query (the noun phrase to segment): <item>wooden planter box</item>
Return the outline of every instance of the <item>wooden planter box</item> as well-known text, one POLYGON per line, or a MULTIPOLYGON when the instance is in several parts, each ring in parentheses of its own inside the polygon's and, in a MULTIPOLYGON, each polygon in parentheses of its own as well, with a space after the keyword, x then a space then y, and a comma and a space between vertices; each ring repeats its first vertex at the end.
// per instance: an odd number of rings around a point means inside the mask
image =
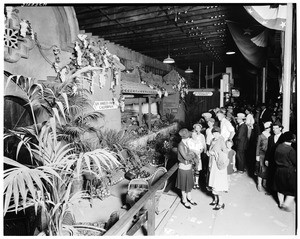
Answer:
POLYGON ((151 133, 147 135, 145 135, 137 139, 132 140, 130 143, 131 146, 134 147, 142 146, 142 147, 147 145, 147 142, 153 140, 159 133, 165 136, 168 135, 171 131, 176 130, 177 130, 178 127, 178 123, 174 123, 170 125, 164 128, 163 128, 156 132, 151 133))

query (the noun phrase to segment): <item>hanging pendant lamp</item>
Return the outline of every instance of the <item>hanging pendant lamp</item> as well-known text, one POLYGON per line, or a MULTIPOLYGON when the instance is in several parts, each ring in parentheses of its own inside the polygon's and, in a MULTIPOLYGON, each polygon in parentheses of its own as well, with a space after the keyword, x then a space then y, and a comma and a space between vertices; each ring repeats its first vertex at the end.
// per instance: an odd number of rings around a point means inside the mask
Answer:
POLYGON ((231 51, 227 51, 226 53, 227 55, 231 55, 235 54, 235 51, 229 50, 231 51))
POLYGON ((185 73, 193 73, 193 71, 190 67, 190 65, 185 71, 185 73))
POLYGON ((175 63, 174 59, 170 57, 169 53, 168 56, 168 57, 163 60, 163 63, 169 63, 167 64, 175 63))

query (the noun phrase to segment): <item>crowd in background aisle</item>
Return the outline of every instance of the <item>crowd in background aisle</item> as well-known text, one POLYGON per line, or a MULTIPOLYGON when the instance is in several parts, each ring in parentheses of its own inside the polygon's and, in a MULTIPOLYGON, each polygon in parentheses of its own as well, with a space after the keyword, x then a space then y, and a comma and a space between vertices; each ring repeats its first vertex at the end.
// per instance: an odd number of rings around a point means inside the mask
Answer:
MULTIPOLYGON (((230 175, 234 173, 243 173, 247 172, 249 176, 255 178, 257 190, 273 197, 277 202, 280 209, 287 211, 291 211, 291 205, 294 200, 296 193, 296 144, 295 125, 291 125, 291 131, 283 132, 283 127, 281 123, 282 115, 282 108, 280 104, 276 104, 272 107, 262 104, 258 107, 248 105, 241 107, 230 105, 224 107, 212 109, 203 113, 201 118, 193 126, 193 131, 191 132, 187 129, 181 129, 179 133, 182 138, 181 146, 185 147, 178 147, 178 158, 180 162, 176 186, 182 190, 182 202, 185 207, 190 209, 192 205, 198 205, 191 198, 192 189, 198 189, 201 182, 206 185, 206 190, 211 191, 214 200, 209 204, 213 206, 213 210, 218 210, 226 208, 223 197, 225 192, 229 192, 230 182, 230 175), (184 175, 182 171, 186 168, 190 171, 184 175)), ((293 121, 295 112, 291 112, 291 122, 293 121)))

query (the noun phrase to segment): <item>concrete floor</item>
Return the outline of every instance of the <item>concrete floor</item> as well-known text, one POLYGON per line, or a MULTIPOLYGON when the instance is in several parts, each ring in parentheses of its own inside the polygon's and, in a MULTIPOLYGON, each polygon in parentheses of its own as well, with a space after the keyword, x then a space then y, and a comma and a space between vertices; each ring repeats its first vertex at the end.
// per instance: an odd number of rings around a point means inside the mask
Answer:
MULTIPOLYGON (((228 193, 224 194, 225 210, 214 211, 209 204, 212 200, 211 195, 202 189, 193 190, 193 200, 197 202, 198 206, 193 206, 192 209, 186 209, 180 202, 180 198, 171 189, 165 197, 172 197, 177 196, 175 202, 177 203, 172 202, 173 206, 172 213, 161 221, 157 227, 156 235, 172 236, 173 235, 295 235, 297 230, 296 225, 296 206, 293 205, 293 212, 286 212, 279 209, 276 202, 272 196, 265 195, 265 193, 257 191, 254 180, 246 174, 233 174, 231 180, 230 189, 228 193)), ((162 201, 160 207, 167 203, 162 201)))
MULTIPOLYGON (((274 198, 257 191, 254 180, 246 174, 233 174, 231 180, 229 192, 224 194, 225 209, 217 211, 212 210, 213 207, 208 204, 212 201, 211 195, 204 188, 191 191, 193 195, 193 200, 197 202, 198 206, 192 206, 192 209, 186 209, 181 203, 177 191, 173 186, 175 180, 172 180, 168 192, 162 194, 159 204, 159 213, 155 219, 155 236, 169 236, 178 235, 182 236, 193 235, 253 235, 295 235, 297 230, 296 219, 296 205, 293 205, 293 212, 286 212, 279 209, 274 198)), ((107 221, 112 211, 119 211, 121 216, 127 211, 121 208, 123 204, 121 197, 126 194, 128 181, 124 180, 115 187, 110 197, 102 201, 94 198, 92 207, 89 201, 85 200, 78 205, 75 216, 77 222, 88 222, 107 221), (110 210, 103 210, 104 208, 110 210)), ((142 236, 146 235, 146 231, 142 228, 134 236, 142 236)))

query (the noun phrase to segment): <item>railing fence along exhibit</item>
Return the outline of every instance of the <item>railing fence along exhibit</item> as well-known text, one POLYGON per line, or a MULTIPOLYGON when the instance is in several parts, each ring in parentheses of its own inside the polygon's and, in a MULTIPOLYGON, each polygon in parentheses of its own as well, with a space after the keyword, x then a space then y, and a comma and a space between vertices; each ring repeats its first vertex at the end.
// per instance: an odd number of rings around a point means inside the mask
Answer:
POLYGON ((129 210, 129 211, 120 218, 105 234, 105 236, 113 236, 130 235, 134 235, 147 221, 147 235, 152 236, 150 235, 155 235, 155 210, 156 206, 155 201, 155 194, 168 179, 176 172, 178 168, 178 164, 177 163, 165 174, 145 193, 129 210), (146 208, 146 210, 132 226, 128 229, 129 226, 132 222, 135 215, 139 213, 142 208, 146 208))

